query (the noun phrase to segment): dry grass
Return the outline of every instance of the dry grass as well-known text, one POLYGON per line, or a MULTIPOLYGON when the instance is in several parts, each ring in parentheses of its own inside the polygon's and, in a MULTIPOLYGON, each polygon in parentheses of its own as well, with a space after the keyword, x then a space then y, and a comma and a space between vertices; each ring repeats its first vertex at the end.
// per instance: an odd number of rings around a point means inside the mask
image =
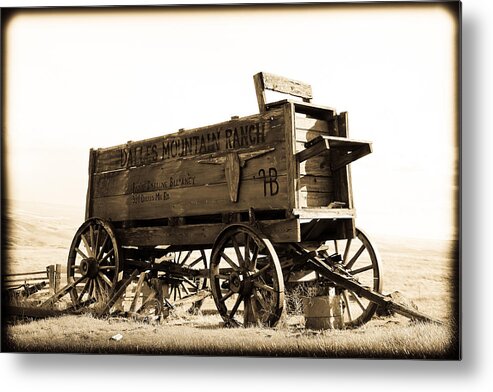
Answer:
POLYGON ((411 358, 447 358, 454 354, 453 349, 455 332, 446 326, 417 324, 411 325, 403 321, 378 320, 356 330, 345 331, 335 330, 316 332, 302 329, 293 324, 274 329, 260 328, 235 329, 221 328, 220 318, 216 315, 212 316, 192 316, 187 319, 177 318, 169 320, 165 325, 155 325, 120 319, 100 320, 88 315, 82 316, 66 316, 55 319, 47 319, 7 327, 8 345, 12 351, 35 352, 121 353, 150 354, 226 355, 269 356, 336 357, 411 358), (109 338, 120 332, 125 337, 120 341, 114 341, 109 338))

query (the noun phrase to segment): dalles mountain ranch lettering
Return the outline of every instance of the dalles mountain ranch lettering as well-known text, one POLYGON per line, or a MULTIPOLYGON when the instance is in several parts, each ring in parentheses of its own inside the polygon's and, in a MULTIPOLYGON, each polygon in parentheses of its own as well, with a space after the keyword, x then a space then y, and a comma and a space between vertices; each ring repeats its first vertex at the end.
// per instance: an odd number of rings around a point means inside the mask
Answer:
POLYGON ((257 122, 250 124, 242 125, 237 127, 217 130, 197 135, 167 138, 160 142, 144 144, 122 148, 120 151, 121 160, 119 165, 123 167, 139 166, 173 158, 182 158, 197 155, 237 149, 257 145, 265 142, 266 123, 257 122))

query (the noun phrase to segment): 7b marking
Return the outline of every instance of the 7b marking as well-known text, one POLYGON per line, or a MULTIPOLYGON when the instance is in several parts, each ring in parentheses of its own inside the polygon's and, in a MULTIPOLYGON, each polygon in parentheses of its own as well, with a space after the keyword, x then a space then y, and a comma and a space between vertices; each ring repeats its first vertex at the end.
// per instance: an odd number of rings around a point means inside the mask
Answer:
POLYGON ((279 191, 279 184, 277 180, 277 170, 272 167, 268 169, 268 175, 267 177, 266 172, 264 169, 260 169, 258 173, 263 179, 264 181, 264 188, 263 186, 264 192, 264 196, 265 198, 268 194, 267 192, 269 188, 269 192, 270 191, 269 195, 272 196, 277 195, 279 191))

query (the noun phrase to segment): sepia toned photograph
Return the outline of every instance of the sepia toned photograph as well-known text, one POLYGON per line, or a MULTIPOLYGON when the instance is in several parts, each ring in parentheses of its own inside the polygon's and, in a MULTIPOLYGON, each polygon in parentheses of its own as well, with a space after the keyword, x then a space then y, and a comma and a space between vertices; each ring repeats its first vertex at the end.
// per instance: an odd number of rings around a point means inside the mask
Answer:
POLYGON ((261 357, 412 359, 461 360, 460 225, 460 66, 461 2, 382 3, 104 7, 5 8, 1 10, 2 46, 2 352, 261 357))

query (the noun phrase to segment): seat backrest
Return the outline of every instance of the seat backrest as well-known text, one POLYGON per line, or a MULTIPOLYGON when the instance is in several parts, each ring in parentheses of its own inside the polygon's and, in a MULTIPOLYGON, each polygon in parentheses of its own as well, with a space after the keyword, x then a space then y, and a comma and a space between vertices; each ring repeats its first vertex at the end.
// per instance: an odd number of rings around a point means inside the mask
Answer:
POLYGON ((266 101, 265 90, 270 90, 302 98, 304 102, 310 102, 313 97, 312 94, 312 89, 310 85, 299 81, 290 79, 280 76, 264 72, 260 72, 254 75, 254 82, 260 113, 266 111, 266 101))

